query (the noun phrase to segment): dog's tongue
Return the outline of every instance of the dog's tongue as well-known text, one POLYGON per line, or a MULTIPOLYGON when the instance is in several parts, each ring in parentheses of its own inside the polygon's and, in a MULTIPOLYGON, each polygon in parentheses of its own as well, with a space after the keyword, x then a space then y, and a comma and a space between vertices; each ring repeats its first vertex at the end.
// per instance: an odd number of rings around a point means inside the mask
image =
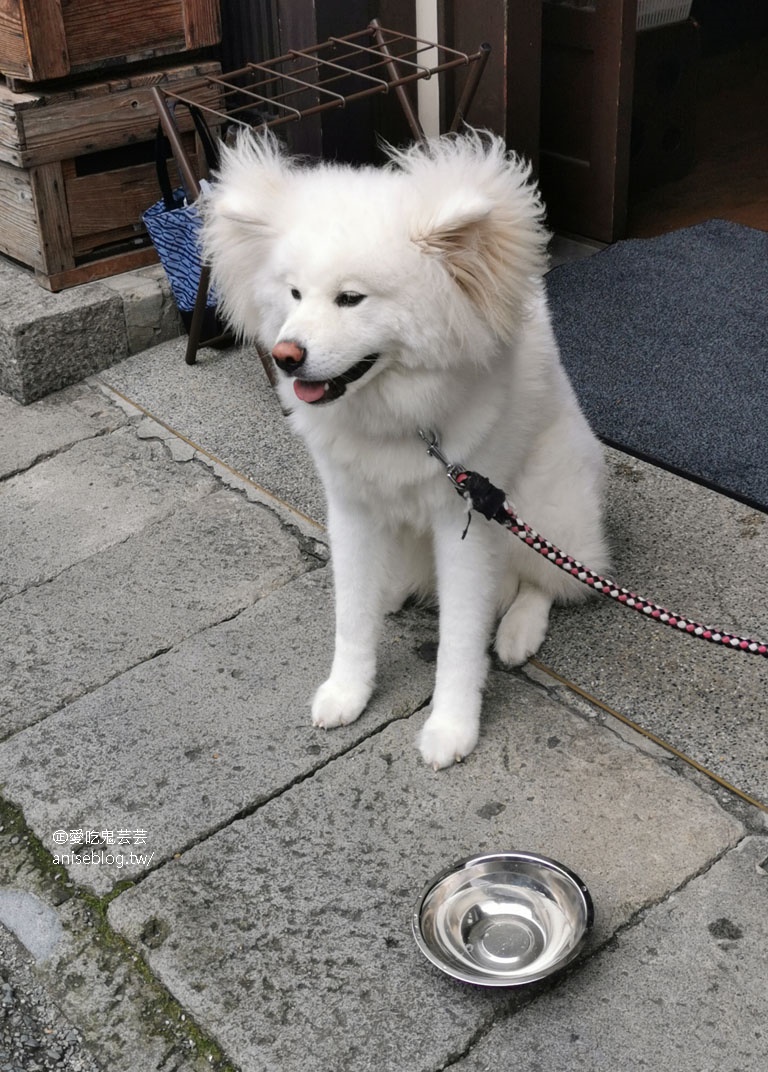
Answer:
POLYGON ((296 396, 301 400, 307 403, 313 403, 318 401, 324 397, 326 393, 326 386, 323 382, 317 381, 312 382, 295 379, 293 385, 296 396))

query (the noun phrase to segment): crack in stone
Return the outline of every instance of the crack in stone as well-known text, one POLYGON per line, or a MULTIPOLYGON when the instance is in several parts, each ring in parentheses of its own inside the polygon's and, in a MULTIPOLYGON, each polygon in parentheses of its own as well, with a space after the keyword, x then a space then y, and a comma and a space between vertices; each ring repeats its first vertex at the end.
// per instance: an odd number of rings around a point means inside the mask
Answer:
MULTIPOLYGON (((422 712, 431 702, 431 696, 408 713, 401 715, 393 715, 384 722, 373 728, 362 738, 350 744, 340 752, 330 756, 297 775, 285 784, 253 801, 177 849, 173 855, 159 860, 132 881, 125 888, 138 887, 147 878, 170 862, 177 855, 182 855, 203 844, 235 823, 251 817, 272 801, 279 799, 300 785, 312 779, 328 767, 343 759, 358 748, 380 735, 384 730, 398 722, 407 721, 422 712)), ((106 904, 124 891, 114 889, 102 897, 102 903, 106 904)))
MULTIPOLYGON (((119 678, 177 649, 182 645, 222 625, 235 620, 254 607, 261 601, 325 565, 325 563, 317 563, 311 568, 272 587, 261 595, 254 601, 234 610, 199 628, 181 636, 173 643, 159 647, 150 653, 102 680, 79 690, 75 689, 39 718, 0 737, 0 745, 27 729, 37 726, 74 703, 97 692, 119 678)), ((46 582, 29 587, 42 587, 46 582)), ((24 593, 13 593, 18 596, 24 593)), ((57 576, 62 576, 66 570, 57 576)))
POLYGON ((27 465, 21 466, 16 469, 0 475, 0 485, 14 478, 29 472, 36 466, 67 453, 82 444, 113 434, 119 429, 102 429, 89 435, 85 435, 59 447, 39 454, 27 465))

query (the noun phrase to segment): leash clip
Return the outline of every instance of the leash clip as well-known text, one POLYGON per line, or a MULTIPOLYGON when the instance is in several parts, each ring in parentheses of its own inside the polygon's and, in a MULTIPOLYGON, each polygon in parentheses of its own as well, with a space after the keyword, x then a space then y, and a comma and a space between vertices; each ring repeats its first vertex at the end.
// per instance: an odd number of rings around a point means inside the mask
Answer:
POLYGON ((440 448, 437 435, 434 431, 419 429, 418 433, 420 437, 427 445, 427 454, 440 462, 444 467, 448 478, 456 490, 466 497, 465 490, 459 477, 464 475, 466 471, 463 466, 452 463, 447 459, 440 448))

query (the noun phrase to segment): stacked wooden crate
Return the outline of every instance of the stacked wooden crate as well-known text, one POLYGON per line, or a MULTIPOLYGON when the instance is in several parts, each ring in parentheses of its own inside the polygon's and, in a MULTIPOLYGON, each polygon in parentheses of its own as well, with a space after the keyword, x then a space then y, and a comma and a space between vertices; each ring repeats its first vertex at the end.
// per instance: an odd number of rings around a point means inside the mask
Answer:
MULTIPOLYGON (((200 51, 219 41, 218 0, 121 0, 120 4, 104 4, 102 0, 6 0, 0 7, 0 139, 0 252, 34 269, 38 281, 53 291, 153 263, 157 258, 141 223, 141 213, 159 197, 155 161, 155 136, 158 119, 151 96, 151 85, 169 82, 202 103, 217 104, 204 77, 218 71, 219 65, 200 51)), ((195 158, 195 138, 188 114, 177 116, 191 155, 195 158)))

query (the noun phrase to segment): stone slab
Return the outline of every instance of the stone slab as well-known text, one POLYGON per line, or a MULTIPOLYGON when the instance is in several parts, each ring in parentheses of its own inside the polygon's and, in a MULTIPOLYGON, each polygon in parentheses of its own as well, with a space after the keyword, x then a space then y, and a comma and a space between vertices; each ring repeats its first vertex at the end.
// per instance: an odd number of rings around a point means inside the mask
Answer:
POLYGON ((128 352, 123 304, 118 294, 98 283, 90 283, 56 293, 47 292, 36 282, 32 273, 0 257, 0 390, 24 403, 29 403, 76 382, 126 356, 128 352))
POLYGON ((193 459, 206 466, 224 486, 242 493, 250 501, 265 506, 278 517, 288 529, 300 536, 309 554, 326 560, 329 554, 326 526, 297 510, 284 500, 235 470, 212 454, 172 431, 169 427, 150 417, 142 414, 141 410, 104 385, 92 379, 106 397, 120 405, 125 412, 137 417, 136 434, 141 438, 154 438, 163 442, 174 460, 186 462, 193 459))
POLYGON ((53 394, 42 400, 25 407, 8 396, 0 394, 0 480, 30 467, 37 462, 71 446, 76 442, 112 431, 126 422, 126 417, 98 392, 81 384, 53 394))
POLYGON ((510 995, 457 984, 424 960, 410 934, 410 913, 425 882, 453 861, 481 851, 518 848, 542 852, 571 865, 587 883, 595 899, 597 917, 589 948, 599 946, 643 909, 668 895, 741 838, 742 826, 689 781, 513 674, 494 673, 490 682, 484 732, 477 750, 465 763, 435 774, 423 766, 412 744, 422 715, 392 724, 371 739, 120 894, 109 906, 109 922, 140 951, 160 980, 219 1041, 232 1062, 250 1072, 355 1068, 417 1072, 444 1068, 510 1004, 510 995))
POLYGON ((180 433, 310 518, 323 523, 326 517, 324 493, 312 461, 302 441, 292 433, 253 347, 222 350, 200 349, 195 366, 184 365, 185 340, 178 339, 137 354, 99 374, 97 380, 123 394, 180 433))
POLYGON ((222 489, 188 504, 101 553, 68 568, 44 585, 29 589, 0 603, 0 738, 36 722, 58 708, 195 633, 233 615, 316 564, 302 556, 298 542, 270 512, 235 493, 222 489))
POLYGON ((155 265, 113 276, 100 281, 102 286, 117 293, 122 302, 127 336, 127 349, 129 354, 140 352, 180 335, 183 329, 180 317, 171 293, 167 278, 161 265, 155 265))
MULTIPOLYGON (((768 707, 765 702, 768 659, 726 650, 682 635, 600 596, 582 610, 555 610, 550 634, 540 653, 541 661, 612 708, 661 737, 738 788, 768 805, 768 707)), ((768 639, 768 601, 766 597, 765 564, 768 559, 768 516, 700 486, 610 450, 609 517, 615 560, 613 578, 629 589, 687 617, 744 635, 768 639)))
POLYGON ((752 836, 663 904, 651 909, 640 923, 622 934, 578 973, 513 1017, 503 1019, 460 1060, 451 1066, 457 1072, 487 1072, 513 1066, 520 1071, 587 1069, 594 1072, 645 1072, 649 1069, 673 1069, 677 1072, 763 1072, 768 1065, 768 989, 765 982, 765 966, 768 955, 768 917, 765 910, 768 882, 768 838, 752 836))
POLYGON ((37 961, 45 961, 52 955, 62 936, 62 927, 56 911, 42 899, 35 894, 22 890, 0 888, 0 924, 11 932, 37 961))
MULTIPOLYGON (((326 733, 310 725, 309 700, 330 667, 333 636, 332 598, 326 568, 312 572, 274 592, 233 619, 201 633, 171 651, 133 669, 0 745, 0 780, 3 796, 21 807, 28 823, 55 858, 64 862, 75 881, 102 895, 118 881, 137 877, 316 770, 394 718, 406 717, 429 698, 434 667, 425 659, 423 645, 434 640, 434 618, 409 610, 388 621, 382 652, 380 682, 368 709, 355 724, 326 733), (56 832, 84 831, 146 831, 143 844, 131 836, 124 845, 107 846, 87 859, 63 859, 73 843, 57 841, 56 832)), ((78 856, 94 847, 86 844, 78 856)))
POLYGON ((167 516, 180 506, 210 494, 219 485, 201 466, 176 466, 158 442, 138 442, 132 428, 126 427, 107 435, 83 441, 0 484, 0 579, 0 599, 51 579, 65 569, 128 538, 147 525, 167 516))

